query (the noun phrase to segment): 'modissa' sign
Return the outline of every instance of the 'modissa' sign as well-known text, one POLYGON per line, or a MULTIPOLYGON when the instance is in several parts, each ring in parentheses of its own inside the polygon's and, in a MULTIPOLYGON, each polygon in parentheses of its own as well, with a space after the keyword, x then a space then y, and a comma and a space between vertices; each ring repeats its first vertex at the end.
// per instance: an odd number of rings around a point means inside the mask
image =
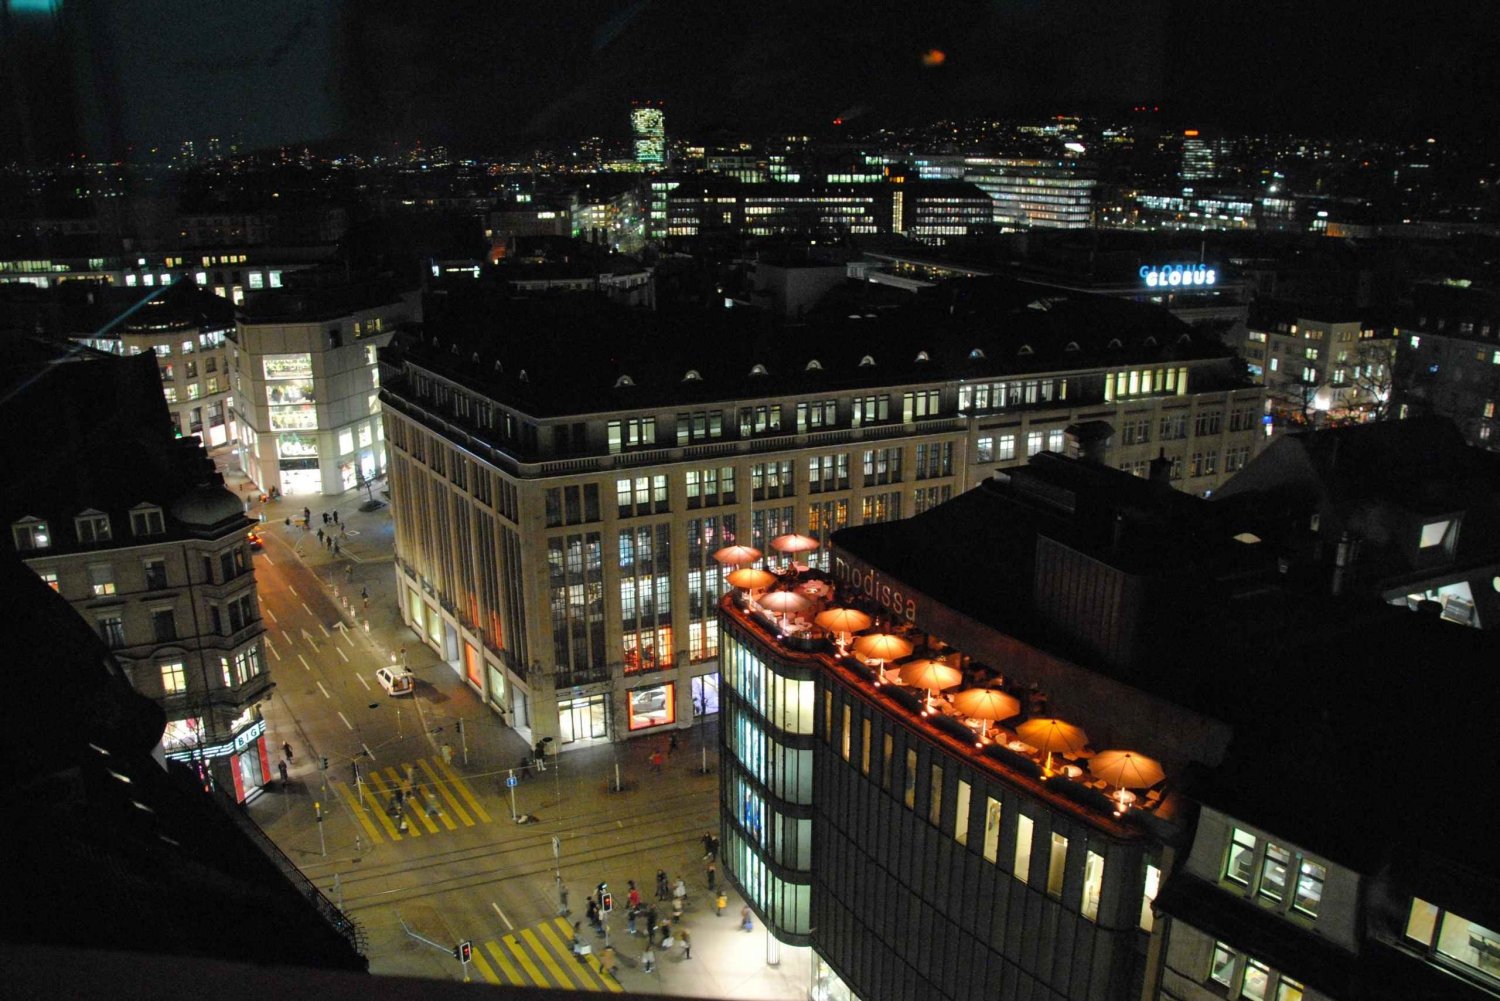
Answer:
POLYGON ((844 588, 855 591, 876 602, 895 618, 914 623, 916 618, 919 594, 908 586, 875 570, 843 556, 835 555, 832 562, 833 574, 844 588))

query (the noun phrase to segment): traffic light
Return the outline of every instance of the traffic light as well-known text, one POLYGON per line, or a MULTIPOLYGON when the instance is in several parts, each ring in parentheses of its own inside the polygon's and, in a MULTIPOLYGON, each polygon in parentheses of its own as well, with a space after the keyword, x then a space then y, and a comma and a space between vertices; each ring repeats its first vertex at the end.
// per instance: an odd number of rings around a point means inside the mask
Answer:
POLYGON ((455 720, 455 731, 460 734, 462 733, 463 729, 463 722, 460 718, 459 720, 455 720))
POLYGON ((603 913, 607 914, 612 912, 613 906, 613 895, 609 892, 605 892, 602 897, 601 904, 601 909, 603 913))
POLYGON ((465 963, 471 962, 472 952, 472 940, 466 940, 455 947, 453 953, 455 957, 465 963))

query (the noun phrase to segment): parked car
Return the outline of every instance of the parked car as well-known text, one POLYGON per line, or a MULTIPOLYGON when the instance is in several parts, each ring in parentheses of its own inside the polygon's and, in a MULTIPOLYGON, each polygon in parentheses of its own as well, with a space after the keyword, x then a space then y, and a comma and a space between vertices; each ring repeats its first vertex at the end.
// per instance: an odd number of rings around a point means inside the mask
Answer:
POLYGON ((247 540, 251 549, 256 551, 263 550, 265 542, 257 530, 252 530, 247 533, 247 540))
POLYGON ((409 669, 402 667, 382 667, 376 671, 377 680, 388 695, 394 696, 413 695, 415 689, 416 677, 409 669))
POLYGON ((660 687, 632 694, 632 709, 635 715, 646 715, 663 712, 666 707, 666 691, 660 687))

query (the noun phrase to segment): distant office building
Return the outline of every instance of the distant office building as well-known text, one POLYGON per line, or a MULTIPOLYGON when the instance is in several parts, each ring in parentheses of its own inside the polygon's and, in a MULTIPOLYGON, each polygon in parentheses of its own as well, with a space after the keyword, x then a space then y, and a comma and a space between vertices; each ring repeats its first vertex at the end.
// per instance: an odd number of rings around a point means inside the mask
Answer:
POLYGON ((240 498, 229 491, 197 441, 175 437, 161 393, 157 358, 145 354, 124 358, 23 338, 6 345, 0 417, 9 428, 49 428, 45 441, 22 433, 6 436, 3 454, 6 481, 0 488, 0 518, 9 529, 0 547, 16 554, 71 605, 111 651, 134 688, 160 705, 167 719, 163 745, 168 756, 189 762, 240 801, 254 797, 272 779, 262 720, 256 707, 271 687, 247 532, 252 527, 240 498))
POLYGON ((423 332, 397 341, 401 374, 381 388, 389 444, 399 592, 403 617, 471 687, 532 741, 551 736, 568 747, 677 727, 718 706, 718 619, 713 605, 725 585, 710 552, 730 540, 764 548, 775 536, 796 531, 825 541, 839 527, 893 520, 925 511, 990 475, 1041 453, 1069 449, 1068 428, 1104 418, 1120 429, 1111 442, 1099 442, 1107 461, 1143 478, 1163 453, 1162 478, 1194 494, 1216 488, 1259 447, 1262 389, 1242 382, 1231 354, 1157 308, 995 280, 990 288, 960 287, 885 316, 826 319, 767 332, 748 309, 707 312, 680 320, 609 307, 587 297, 509 299, 475 285, 454 286, 431 298, 423 332))
POLYGON ((1410 302, 1403 305, 1395 333, 1397 352, 1395 393, 1402 413, 1435 413, 1451 418, 1471 444, 1494 451, 1500 449, 1500 305, 1500 297, 1490 290, 1452 285, 1420 285, 1414 288, 1410 302))
POLYGON ((1183 132, 1181 159, 1179 178, 1184 181, 1212 181, 1219 177, 1221 166, 1221 158, 1226 148, 1222 140, 1204 135, 1199 129, 1188 129, 1183 132))
POLYGON ((962 179, 984 191, 993 201, 993 221, 1003 228, 1020 229, 1043 228, 1079 229, 1092 226, 1096 181, 1090 168, 1073 161, 966 157, 962 179))
POLYGON ((283 495, 337 495, 383 474, 386 467, 384 432, 380 418, 378 348, 388 344, 396 327, 415 316, 413 307, 394 286, 380 281, 319 287, 309 280, 305 285, 251 297, 233 332, 229 352, 235 387, 235 418, 239 427, 241 467, 264 492, 274 487, 283 495))
POLYGON ((1396 342, 1389 329, 1378 328, 1366 311, 1338 305, 1300 304, 1257 299, 1252 306, 1244 334, 1242 352, 1252 377, 1266 385, 1272 415, 1278 429, 1364 421, 1384 416, 1390 410, 1395 366, 1396 342))
POLYGON ((631 114, 631 127, 635 160, 643 170, 650 172, 663 170, 667 163, 667 152, 663 108, 660 102, 638 101, 633 103, 631 114))
POLYGON ((71 339, 100 351, 120 355, 153 354, 158 360, 163 393, 179 437, 198 435, 208 448, 219 448, 238 436, 232 421, 233 400, 225 340, 234 330, 234 309, 228 302, 182 278, 137 308, 130 308, 143 298, 143 294, 99 291, 96 304, 104 308, 89 311, 72 325, 71 339))

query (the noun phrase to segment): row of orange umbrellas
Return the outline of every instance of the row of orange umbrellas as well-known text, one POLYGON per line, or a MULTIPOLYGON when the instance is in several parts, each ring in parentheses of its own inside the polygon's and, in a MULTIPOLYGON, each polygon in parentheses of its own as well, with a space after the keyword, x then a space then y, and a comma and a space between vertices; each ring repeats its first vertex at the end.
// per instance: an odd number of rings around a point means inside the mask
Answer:
MULTIPOLYGON (((763 557, 762 551, 753 547, 742 545, 730 545, 713 552, 713 559, 726 566, 736 566, 751 563, 763 557)), ((812 537, 796 533, 790 533, 773 538, 770 545, 779 552, 790 554, 815 550, 821 546, 820 542, 812 537)))

